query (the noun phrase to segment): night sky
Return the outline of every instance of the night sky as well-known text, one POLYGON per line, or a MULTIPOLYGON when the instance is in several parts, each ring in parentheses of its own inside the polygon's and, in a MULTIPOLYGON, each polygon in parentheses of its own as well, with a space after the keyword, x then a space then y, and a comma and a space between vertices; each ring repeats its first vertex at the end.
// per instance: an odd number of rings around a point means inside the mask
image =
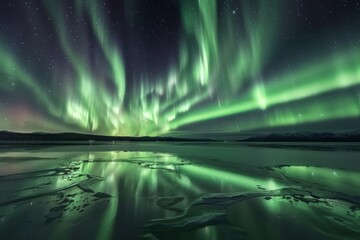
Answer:
POLYGON ((61 132, 68 131, 114 135, 175 135, 228 134, 291 130, 326 131, 360 129, 360 0, 262 0, 112 0, 33 0, 2 0, 0 4, 0 130, 61 132))

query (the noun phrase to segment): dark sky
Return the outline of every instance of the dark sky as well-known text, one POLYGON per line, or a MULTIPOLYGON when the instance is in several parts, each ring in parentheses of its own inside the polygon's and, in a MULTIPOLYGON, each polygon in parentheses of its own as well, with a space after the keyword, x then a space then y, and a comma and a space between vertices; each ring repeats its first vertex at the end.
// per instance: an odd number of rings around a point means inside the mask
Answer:
POLYGON ((302 130, 316 131, 320 130, 337 131, 359 128, 360 102, 360 1, 330 0, 277 1, 205 0, 160 1, 150 0, 99 1, 91 0, 13 1, 0 2, 0 129, 20 131, 48 131, 53 132, 70 131, 119 135, 152 135, 245 134, 250 132, 302 130))

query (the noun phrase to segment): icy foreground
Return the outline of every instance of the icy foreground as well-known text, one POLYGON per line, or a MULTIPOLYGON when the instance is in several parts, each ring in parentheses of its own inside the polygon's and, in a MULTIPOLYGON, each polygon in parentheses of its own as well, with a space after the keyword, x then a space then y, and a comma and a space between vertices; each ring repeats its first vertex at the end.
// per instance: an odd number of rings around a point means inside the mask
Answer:
POLYGON ((356 144, 322 143, 310 144, 303 143, 292 144, 278 143, 274 144, 216 143, 123 143, 92 146, 2 147, 0 153, 0 239, 210 239, 356 239, 360 234, 360 191, 358 184, 360 177, 360 147, 356 144))

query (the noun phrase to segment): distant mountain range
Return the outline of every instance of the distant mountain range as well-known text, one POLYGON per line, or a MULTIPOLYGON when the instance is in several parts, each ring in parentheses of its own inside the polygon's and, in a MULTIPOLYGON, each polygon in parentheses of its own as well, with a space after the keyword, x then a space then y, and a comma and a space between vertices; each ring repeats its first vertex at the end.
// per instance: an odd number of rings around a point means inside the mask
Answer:
POLYGON ((215 141, 210 139, 189 139, 185 138, 163 137, 154 137, 144 136, 140 137, 120 136, 110 136, 98 135, 75 133, 45 133, 41 132, 27 133, 23 133, 8 131, 0 131, 0 141, 12 141, 27 142, 48 141, 52 142, 61 141, 133 141, 142 142, 165 141, 215 141))
POLYGON ((277 133, 273 133, 256 136, 251 137, 243 140, 238 140, 240 141, 263 142, 360 142, 360 130, 355 130, 357 131, 332 133, 328 132, 297 132, 277 133))
MULTIPOLYGON (((27 133, 23 133, 8 131, 0 131, 0 142, 24 142, 28 143, 35 142, 59 142, 82 141, 121 141, 144 142, 166 141, 169 142, 206 142, 223 141, 221 140, 216 140, 208 138, 187 138, 165 137, 154 137, 144 136, 140 137, 120 136, 110 136, 75 133, 45 133, 41 132, 27 133)), ((360 130, 355 131, 335 133, 317 132, 297 132, 275 133, 266 134, 255 136, 240 140, 228 141, 231 142, 360 142, 360 130)))

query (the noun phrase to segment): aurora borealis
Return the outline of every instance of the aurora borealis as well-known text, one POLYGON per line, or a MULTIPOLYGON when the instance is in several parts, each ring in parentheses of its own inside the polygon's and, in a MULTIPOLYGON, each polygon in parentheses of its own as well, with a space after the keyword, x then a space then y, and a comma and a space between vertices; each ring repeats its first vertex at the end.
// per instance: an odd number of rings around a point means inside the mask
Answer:
POLYGON ((227 133, 278 129, 282 128, 316 130, 319 125, 324 129, 333 131, 359 128, 360 100, 360 1, 326 0, 281 1, 209 0, 173 0, 165 1, 143 0, 99 1, 93 0, 13 1, 0 2, 0 129, 23 131, 47 131, 51 132, 70 131, 115 135, 130 135, 134 136, 172 134, 227 133))

